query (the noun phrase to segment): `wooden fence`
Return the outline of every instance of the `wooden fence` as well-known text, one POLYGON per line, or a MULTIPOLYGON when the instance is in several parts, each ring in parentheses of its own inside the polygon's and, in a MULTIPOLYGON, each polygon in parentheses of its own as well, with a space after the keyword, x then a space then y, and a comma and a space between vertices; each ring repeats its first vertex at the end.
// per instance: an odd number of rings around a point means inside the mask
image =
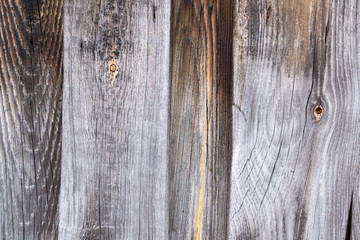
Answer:
POLYGON ((301 239, 360 239, 360 40, 360 4, 357 0, 86 0, 0 0, 0 239, 301 239))

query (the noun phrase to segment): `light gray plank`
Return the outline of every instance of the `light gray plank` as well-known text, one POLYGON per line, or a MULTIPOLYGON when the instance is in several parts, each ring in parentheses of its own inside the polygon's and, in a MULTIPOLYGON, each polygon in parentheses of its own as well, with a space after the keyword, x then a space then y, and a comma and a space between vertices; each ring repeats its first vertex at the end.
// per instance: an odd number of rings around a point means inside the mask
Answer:
POLYGON ((167 187, 167 123, 168 113, 170 1, 102 1, 90 0, 84 1, 66 0, 64 10, 64 96, 63 129, 62 180, 61 193, 59 239, 166 239, 168 228, 167 201, 166 197, 167 187), (111 73, 110 64, 117 64, 115 72, 111 73))
POLYGON ((0 5, 0 235, 1 239, 56 239, 58 222, 58 202, 60 187, 61 126, 62 72, 62 1, 19 1, 1 0, 0 5))
POLYGON ((359 5, 357 0, 342 1, 338 0, 288 1, 249 1, 236 1, 235 8, 234 37, 234 95, 233 118, 233 159, 231 181, 230 220, 229 239, 351 239, 360 239, 359 217, 359 119, 360 115, 359 72, 359 5), (324 110, 320 122, 315 120, 314 110, 319 103, 324 110))

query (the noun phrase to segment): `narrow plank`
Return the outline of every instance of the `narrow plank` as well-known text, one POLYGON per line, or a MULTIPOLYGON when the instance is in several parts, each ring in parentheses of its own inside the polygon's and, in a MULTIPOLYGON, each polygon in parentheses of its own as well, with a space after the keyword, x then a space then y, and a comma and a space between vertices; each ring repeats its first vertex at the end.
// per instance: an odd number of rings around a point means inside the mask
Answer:
POLYGON ((1 0, 0 5, 0 235, 2 239, 52 239, 56 238, 58 227, 58 204, 60 185, 61 128, 62 74, 62 1, 51 1, 45 0, 38 4, 38 1, 19 1, 1 0))
POLYGON ((66 0, 64 5, 64 93, 63 126, 62 183, 61 189, 59 239, 166 239, 168 232, 167 202, 166 198, 168 94, 169 88, 170 1, 87 0, 83 1, 66 0))
POLYGON ((231 192, 229 224, 229 239, 359 239, 359 121, 360 111, 359 78, 360 56, 358 50, 360 46, 358 26, 360 22, 358 1, 322 0, 277 1, 273 0, 260 1, 246 0, 236 2, 234 9, 234 92, 233 121, 233 159, 231 179, 231 192), (315 115, 314 111, 319 104, 322 108, 315 115))
POLYGON ((169 152, 169 229, 170 239, 226 239, 227 235, 228 202, 231 159, 231 114, 232 26, 232 1, 174 0, 172 4, 171 19, 171 66, 169 152))

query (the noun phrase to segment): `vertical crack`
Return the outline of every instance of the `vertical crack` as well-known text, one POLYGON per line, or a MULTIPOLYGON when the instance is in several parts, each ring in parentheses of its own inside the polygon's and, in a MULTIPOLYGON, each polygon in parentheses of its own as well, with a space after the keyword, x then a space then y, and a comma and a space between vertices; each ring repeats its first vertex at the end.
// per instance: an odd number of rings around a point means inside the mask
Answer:
POLYGON ((347 227, 345 236, 345 240, 350 240, 351 238, 351 233, 352 217, 352 210, 353 198, 353 194, 352 192, 351 198, 349 210, 347 225, 347 227))

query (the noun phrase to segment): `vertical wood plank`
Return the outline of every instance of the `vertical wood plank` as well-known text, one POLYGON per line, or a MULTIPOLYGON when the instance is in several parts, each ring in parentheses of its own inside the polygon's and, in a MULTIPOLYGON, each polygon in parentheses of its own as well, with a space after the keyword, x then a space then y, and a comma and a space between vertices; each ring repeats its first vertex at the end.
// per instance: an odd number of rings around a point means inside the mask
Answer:
POLYGON ((58 227, 58 202, 60 186, 61 125, 62 73, 62 1, 19 1, 1 0, 0 5, 0 235, 2 239, 52 239, 56 238, 58 227))
POLYGON ((166 239, 168 227, 166 197, 168 92, 169 87, 170 1, 146 0, 130 1, 126 0, 112 1, 89 0, 85 1, 66 0, 64 10, 64 93, 62 175, 59 239, 166 239))
POLYGON ((231 159, 231 86, 232 52, 232 1, 174 0, 172 4, 171 29, 171 67, 169 153, 169 225, 170 239, 226 239, 227 233, 228 200, 231 159))
POLYGON ((358 26, 360 22, 358 1, 322 0, 279 1, 273 0, 249 1, 236 1, 235 7, 234 40, 234 95, 233 118, 233 159, 231 181, 230 220, 229 239, 359 239, 359 118, 360 114, 359 75, 359 35, 358 26), (316 121, 314 111, 319 104, 323 110, 321 119, 316 121))

